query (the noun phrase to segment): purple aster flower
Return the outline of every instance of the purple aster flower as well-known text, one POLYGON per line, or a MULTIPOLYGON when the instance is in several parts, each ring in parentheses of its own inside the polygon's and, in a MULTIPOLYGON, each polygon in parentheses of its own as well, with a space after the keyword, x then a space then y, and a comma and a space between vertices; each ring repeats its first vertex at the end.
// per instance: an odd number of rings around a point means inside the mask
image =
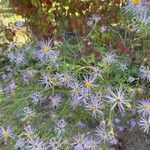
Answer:
POLYGON ((139 105, 139 113, 143 113, 143 116, 145 116, 149 114, 150 114, 150 99, 146 100, 142 100, 139 105))
POLYGON ((62 84, 68 87, 72 86, 73 83, 76 82, 75 78, 75 74, 71 74, 70 72, 66 72, 68 73, 58 75, 58 78, 62 84))
POLYGON ((10 66, 6 66, 6 72, 7 74, 12 73, 12 68, 11 70, 10 66))
POLYGON ((8 50, 14 49, 15 48, 15 44, 12 42, 10 42, 8 46, 8 50))
POLYGON ((93 138, 94 137, 90 137, 90 138, 87 144, 88 146, 88 150, 99 150, 100 146, 100 145, 98 140, 93 138))
POLYGON ((88 90, 89 90, 93 88, 97 87, 94 83, 94 81, 97 79, 94 77, 84 77, 84 82, 83 80, 84 84, 84 87, 88 90))
POLYGON ((94 26, 93 25, 93 21, 92 20, 88 20, 87 22, 87 26, 90 27, 94 26))
POLYGON ((74 96, 79 96, 81 92, 81 86, 79 82, 77 80, 76 82, 72 82, 70 85, 71 91, 70 91, 73 97, 74 96))
POLYGON ((73 110, 78 109, 76 108, 82 105, 81 97, 79 96, 74 96, 70 102, 70 105, 73 110))
POLYGON ((59 66, 58 60, 60 55, 61 54, 57 51, 55 51, 55 52, 51 58, 51 63, 57 67, 58 66, 59 66))
POLYGON ((61 139, 60 141, 60 139, 58 140, 55 138, 51 138, 49 144, 49 148, 50 146, 52 150, 58 150, 56 149, 60 148, 61 139))
POLYGON ((101 34, 102 33, 106 32, 108 27, 103 25, 100 29, 101 34))
POLYGON ((9 85, 10 91, 14 91, 16 89, 16 85, 14 81, 11 81, 9 85))
POLYGON ((36 92, 34 93, 33 93, 32 97, 31 95, 32 101, 35 105, 36 104, 43 102, 44 98, 42 94, 40 92, 36 92))
POLYGON ((138 123, 137 120, 133 119, 131 119, 130 122, 130 127, 131 125, 130 130, 135 127, 138 123))
POLYGON ((64 148, 65 149, 63 146, 65 146, 68 142, 65 140, 60 139, 62 138, 55 139, 57 138, 51 138, 49 144, 50 149, 52 150, 56 150, 63 149, 64 148))
POLYGON ((106 52, 104 56, 102 56, 102 62, 106 65, 110 65, 116 62, 116 58, 115 60, 116 55, 114 53, 110 52, 106 52))
POLYGON ((25 24, 25 22, 23 21, 17 21, 16 24, 15 24, 18 29, 21 29, 25 24))
POLYGON ((122 71, 124 71, 128 69, 127 67, 127 63, 123 62, 119 62, 119 66, 122 71))
POLYGON ((42 75, 41 80, 40 78, 39 83, 47 89, 53 87, 55 83, 55 79, 56 80, 53 75, 46 74, 48 75, 44 74, 46 75, 42 75))
POLYGON ((6 80, 7 78, 7 77, 6 73, 3 73, 1 77, 2 80, 6 80))
POLYGON ((79 145, 75 145, 77 146, 74 146, 74 150, 85 150, 84 146, 79 145))
POLYGON ((113 104, 112 108, 111 106, 111 112, 117 105, 119 109, 120 112, 122 112, 120 113, 125 112, 125 106, 128 106, 128 102, 125 97, 125 94, 122 88, 120 87, 121 88, 117 89, 113 92, 114 91, 109 91, 108 95, 106 95, 106 97, 108 101, 106 102, 113 104))
POLYGON ((13 76, 13 72, 7 72, 7 77, 11 79, 13 76))
POLYGON ((147 11, 146 5, 145 7, 144 4, 142 1, 143 0, 130 0, 128 4, 124 7, 125 13, 130 12, 134 14, 132 15, 137 15, 141 13, 145 13, 143 12, 147 11))
POLYGON ((83 104, 84 103, 88 103, 87 102, 89 99, 91 95, 90 94, 89 90, 87 88, 83 87, 82 86, 80 95, 82 99, 83 104))
POLYGON ((23 81, 25 85, 29 85, 30 80, 33 78, 36 72, 34 69, 30 68, 29 68, 25 70, 23 74, 23 81))
POLYGON ((9 93, 13 93, 16 89, 16 85, 14 81, 11 81, 3 90, 4 92, 9 93))
POLYGON ((121 123, 121 120, 118 118, 114 118, 114 122, 117 126, 118 125, 121 123))
POLYGON ((90 27, 95 27, 95 26, 100 20, 101 19, 99 15, 95 14, 93 14, 91 18, 89 18, 91 19, 87 21, 87 26, 90 27))
POLYGON ((123 132, 124 130, 124 128, 122 126, 118 125, 116 127, 118 131, 123 132))
POLYGON ((93 71, 93 75, 97 78, 98 77, 102 78, 101 72, 102 73, 101 69, 97 67, 91 67, 92 71, 93 71))
POLYGON ((101 126, 96 127, 95 133, 96 132, 95 134, 99 141, 105 143, 109 140, 109 135, 106 129, 106 125, 104 124, 99 125, 101 126))
POLYGON ((25 140, 23 138, 19 138, 19 140, 18 138, 15 144, 15 149, 23 149, 25 145, 25 140))
POLYGON ((150 24, 150 15, 149 17, 148 12, 144 12, 146 13, 141 14, 136 17, 136 20, 141 23, 147 25, 149 22, 150 24))
MULTIPOLYGON (((138 22, 136 29, 137 34, 139 32, 143 32, 144 29, 146 29, 150 22, 150 17, 148 13, 149 12, 144 12, 146 13, 143 13, 139 15, 136 17, 136 21, 138 22)), ((148 29, 147 28, 147 30, 148 30, 148 29)))
POLYGON ((137 114, 137 110, 134 108, 132 108, 131 111, 132 115, 136 115, 137 114))
POLYGON ((150 6, 150 2, 146 1, 144 1, 144 5, 146 6, 150 6))
POLYGON ((58 121, 55 126, 55 130, 56 130, 58 135, 59 135, 65 132, 65 129, 67 125, 67 122, 63 119, 62 119, 58 121))
POLYGON ((3 73, 2 74, 1 79, 4 80, 8 79, 9 77, 11 79, 13 77, 13 73, 9 66, 7 66, 6 71, 3 73))
POLYGON ((12 128, 8 126, 9 127, 3 128, 5 127, 1 127, 0 134, 0 138, 4 139, 5 143, 7 142, 8 138, 14 138, 13 129, 12 128))
POLYGON ((41 61, 46 60, 50 60, 51 58, 51 56, 52 58, 55 53, 55 48, 52 47, 52 40, 48 39, 49 40, 43 40, 43 39, 39 42, 40 48, 40 49, 36 54, 37 58, 41 60, 41 61))
POLYGON ((86 137, 85 134, 79 134, 75 136, 74 136, 73 140, 74 138, 74 150, 85 150, 87 147, 88 149, 89 137, 86 137))
POLYGON ((29 85, 30 79, 31 81, 31 76, 29 72, 25 71, 23 74, 23 81, 25 85, 29 85))
POLYGON ((22 65, 20 66, 27 64, 27 61, 26 61, 24 56, 23 53, 19 52, 14 53, 16 54, 10 53, 8 56, 8 57, 10 61, 11 62, 12 62, 19 66, 22 65))
POLYGON ((143 131, 147 133, 148 134, 150 127, 150 116, 147 118, 143 117, 145 118, 141 118, 139 125, 143 131))
POLYGON ((92 15, 92 20, 94 23, 98 23, 100 19, 101 19, 99 15, 95 14, 92 15))
POLYGON ((28 107, 24 107, 22 111, 23 113, 24 119, 34 118, 33 117, 35 116, 35 112, 32 108, 28 107))
POLYGON ((47 148, 46 149, 45 144, 41 139, 37 138, 36 139, 32 139, 28 140, 28 144, 25 148, 28 150, 46 150, 47 148))
POLYGON ((82 129, 86 128, 87 127, 86 124, 85 124, 80 121, 79 121, 76 126, 82 129))
POLYGON ((140 69, 140 77, 143 79, 148 79, 146 80, 150 81, 150 70, 148 66, 147 67, 141 66, 140 69))
POLYGON ((91 99, 91 102, 84 107, 88 110, 91 110, 92 112, 92 114, 96 119, 97 115, 103 115, 103 112, 101 110, 102 106, 102 102, 101 104, 100 100, 96 99, 91 99))
POLYGON ((108 138, 108 142, 112 144, 113 145, 114 145, 118 144, 118 140, 116 138, 113 133, 109 133, 108 138))
POLYGON ((60 106, 60 102, 61 104, 62 99, 61 95, 57 94, 58 95, 52 96, 50 98, 50 107, 54 109, 58 109, 60 106))
POLYGON ((25 132, 21 135, 25 135, 28 139, 33 139, 35 136, 35 129, 33 128, 29 125, 28 125, 24 128, 25 132))

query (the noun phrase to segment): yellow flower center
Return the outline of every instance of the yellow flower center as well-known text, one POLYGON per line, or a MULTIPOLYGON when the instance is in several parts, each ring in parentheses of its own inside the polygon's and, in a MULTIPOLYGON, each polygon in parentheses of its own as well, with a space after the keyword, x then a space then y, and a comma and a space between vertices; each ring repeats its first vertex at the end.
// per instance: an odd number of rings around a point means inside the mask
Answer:
POLYGON ((72 104, 76 107, 79 105, 77 104, 79 103, 75 102, 72 104))
POLYGON ((81 140, 77 143, 82 144, 84 142, 81 140))
POLYGON ((4 131, 3 134, 4 137, 7 138, 9 137, 9 132, 8 131, 4 131))
POLYGON ((122 100, 119 98, 117 98, 116 101, 119 102, 122 100))
POLYGON ((148 111, 150 108, 148 105, 145 105, 144 108, 144 110, 148 111))
POLYGON ((139 5, 140 1, 141 0, 132 0, 133 4, 135 5, 139 5))
POLYGON ((148 75, 150 75, 150 71, 146 71, 145 74, 146 75, 150 76, 148 75))
POLYGON ((50 47, 49 46, 45 46, 44 49, 45 54, 46 53, 50 51, 50 47))
POLYGON ((93 105, 92 108, 93 110, 97 110, 97 106, 95 105, 93 105))
POLYGON ((30 131, 27 135, 27 137, 31 139, 33 136, 33 135, 30 131))
POLYGON ((58 102, 57 99, 53 99, 53 105, 57 105, 58 102))
POLYGON ((150 128, 150 121, 148 121, 147 124, 150 128))
POLYGON ((85 85, 87 88, 91 87, 92 86, 91 82, 86 82, 85 85))
POLYGON ((69 77, 68 75, 66 78, 67 81, 70 81, 71 79, 70 75, 69 77))

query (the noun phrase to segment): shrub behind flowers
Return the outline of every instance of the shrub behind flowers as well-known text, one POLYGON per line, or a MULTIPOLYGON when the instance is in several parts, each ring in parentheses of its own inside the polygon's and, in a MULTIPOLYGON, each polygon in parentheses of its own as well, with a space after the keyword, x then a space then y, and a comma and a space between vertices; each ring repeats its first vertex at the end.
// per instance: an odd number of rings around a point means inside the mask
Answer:
POLYGON ((36 36, 40 38, 42 37, 45 38, 51 37, 55 32, 66 29, 66 26, 68 31, 74 32, 80 35, 86 34, 89 29, 90 28, 86 25, 88 21, 89 22, 93 23, 93 20, 91 20, 92 15, 96 16, 101 17, 102 23, 104 26, 112 23, 116 23, 119 21, 119 17, 120 7, 121 6, 123 2, 121 0, 105 1, 95 1, 89 0, 91 1, 73 0, 69 1, 69 0, 33 0, 32 1, 28 0, 20 1, 22 0, 10 0, 10 3, 15 9, 17 13, 28 19, 29 23, 29 25, 36 36))

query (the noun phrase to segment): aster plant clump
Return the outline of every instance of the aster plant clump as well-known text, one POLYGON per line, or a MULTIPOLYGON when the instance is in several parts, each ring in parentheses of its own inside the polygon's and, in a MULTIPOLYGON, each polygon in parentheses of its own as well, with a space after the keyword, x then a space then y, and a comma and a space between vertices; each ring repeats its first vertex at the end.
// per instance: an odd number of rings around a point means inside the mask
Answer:
MULTIPOLYGON (((150 72, 150 68, 148 59, 145 55, 146 50, 141 46, 139 51, 137 47, 132 46, 126 53, 122 54, 114 44, 104 45, 95 39, 97 33, 93 33, 94 29, 103 17, 94 13, 86 24, 92 29, 87 36, 77 39, 77 42, 71 43, 62 38, 61 45, 57 44, 60 42, 56 37, 39 40, 32 38, 30 42, 22 46, 17 46, 14 42, 12 50, 10 45, 2 54, 6 61, 5 61, 0 70, 0 145, 3 149, 14 150, 95 150, 116 150, 125 148, 125 137, 129 138, 137 133, 142 137, 149 139, 150 129, 150 96, 149 92, 150 72), (127 55, 133 50, 136 49, 134 59, 127 55), (84 42, 89 39, 88 47, 84 46, 84 42), (87 51, 93 48, 91 55, 87 51), (82 48, 87 50, 84 50, 86 54, 82 53, 82 48), (145 52, 141 51, 142 47, 145 52)), ((137 0, 130 0, 126 4, 122 9, 126 16, 130 15, 140 22, 144 22, 147 26, 149 22, 148 14, 149 14, 148 2, 137 0)), ((111 25, 100 29, 100 34, 105 34, 112 31, 111 25)), ((127 33, 125 39, 121 38, 121 34, 117 30, 117 34, 126 45, 126 38, 130 43, 130 38, 127 33)), ((18 23, 18 29, 23 25, 18 23)), ((136 34, 140 29, 139 28, 135 30, 136 34)))
MULTIPOLYGON (((142 92, 143 84, 147 84, 149 81, 149 67, 141 65, 136 68, 137 77, 131 80, 131 76, 130 72, 134 71, 130 63, 127 64, 121 63, 125 61, 117 55, 114 50, 110 54, 109 50, 103 55, 101 60, 96 62, 94 66, 90 63, 81 65, 80 63, 76 62, 73 67, 62 61, 65 56, 62 56, 57 59, 58 65, 56 65, 46 60, 48 57, 52 58, 51 53, 47 58, 44 54, 41 60, 46 62, 41 64, 37 58, 37 53, 42 50, 40 45, 40 50, 35 51, 33 56, 27 60, 29 64, 33 60, 39 65, 32 70, 31 70, 36 64, 31 64, 29 70, 27 64, 20 64, 10 61, 13 65, 5 67, 1 75, 3 82, 1 94, 6 96, 6 98, 1 105, 9 104, 10 112, 13 107, 18 107, 11 116, 3 119, 3 115, 5 116, 9 111, 5 115, 4 112, 8 109, 1 109, 2 116, 1 133, 1 140, 5 142, 6 146, 10 139, 13 143, 14 148, 29 149, 63 149, 67 148, 72 149, 98 149, 102 147, 110 148, 110 147, 118 145, 119 133, 124 131, 127 125, 130 131, 137 127, 141 133, 142 132, 149 133, 150 125, 149 121, 150 113, 150 103, 149 98, 138 100, 136 95, 142 96, 142 92), (20 70, 13 72, 19 68, 21 69, 21 73, 20 78, 16 76, 20 74, 20 70), (21 129, 17 132, 14 125, 21 129), (9 127, 5 126, 5 122, 9 122, 9 127), (116 70, 121 75, 117 78, 116 70), (25 88, 26 92, 19 93, 25 88), (21 124, 17 124, 15 120, 18 120, 21 124), (30 74, 28 75, 25 79, 25 73, 30 74), (7 102, 11 100, 11 104, 7 102), (131 123, 128 124, 128 119, 131 123), (14 98, 18 96, 21 98, 14 98), (20 90, 19 87, 23 87, 20 90), (24 65, 26 66, 24 70, 24 65)), ((26 59, 27 52, 23 52, 26 59)), ((86 58, 89 63, 91 58, 86 58)), ((55 51, 59 50, 55 47, 55 51)), ((82 60, 79 61, 83 64, 82 60)))
POLYGON ((143 12, 147 11, 148 7, 147 9, 148 6, 146 6, 145 2, 141 0, 130 0, 126 6, 125 7, 125 12, 128 13, 126 12, 131 12, 136 15, 137 14, 143 13, 143 12))
POLYGON ((124 9, 125 13, 129 13, 131 14, 133 19, 135 19, 137 24, 136 25, 135 29, 136 33, 140 34, 141 36, 145 35, 147 36, 150 32, 149 32, 150 16, 149 17, 150 13, 149 15, 150 11, 150 3, 149 1, 139 0, 131 0, 125 5, 124 9))

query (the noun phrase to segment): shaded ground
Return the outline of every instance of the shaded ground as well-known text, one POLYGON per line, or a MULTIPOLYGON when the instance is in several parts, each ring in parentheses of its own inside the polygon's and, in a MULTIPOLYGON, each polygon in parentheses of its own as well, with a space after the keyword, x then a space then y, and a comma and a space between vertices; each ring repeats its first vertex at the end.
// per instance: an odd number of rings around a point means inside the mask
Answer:
POLYGON ((143 132, 139 132, 139 129, 135 129, 131 132, 132 131, 127 131, 127 130, 123 132, 124 133, 119 135, 121 139, 121 144, 120 148, 116 148, 118 149, 125 150, 150 150, 150 136, 142 133, 143 132))

